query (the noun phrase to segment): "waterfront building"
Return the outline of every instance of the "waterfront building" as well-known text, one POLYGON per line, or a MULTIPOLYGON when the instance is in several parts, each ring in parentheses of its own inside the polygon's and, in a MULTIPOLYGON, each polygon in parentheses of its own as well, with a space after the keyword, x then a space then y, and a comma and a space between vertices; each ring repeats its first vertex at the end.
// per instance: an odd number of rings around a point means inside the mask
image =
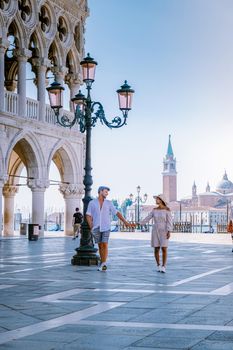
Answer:
MULTIPOLYGON (((162 174, 163 184, 163 194, 169 204, 171 210, 174 223, 190 223, 192 228, 192 232, 209 232, 222 230, 226 230, 226 226, 229 219, 233 217, 232 212, 232 207, 231 203, 233 199, 233 183, 228 178, 226 171, 225 172, 222 179, 217 183, 215 191, 212 192, 208 181, 204 193, 198 193, 195 181, 192 186, 191 195, 177 200, 177 181, 176 158, 175 159, 170 134, 169 137, 167 151, 165 158, 163 160, 163 170, 162 174)), ((147 216, 149 212, 153 209, 154 205, 140 205, 140 215, 141 219, 147 216)), ((133 222, 135 219, 135 213, 136 207, 133 205, 127 209, 127 218, 133 222)))

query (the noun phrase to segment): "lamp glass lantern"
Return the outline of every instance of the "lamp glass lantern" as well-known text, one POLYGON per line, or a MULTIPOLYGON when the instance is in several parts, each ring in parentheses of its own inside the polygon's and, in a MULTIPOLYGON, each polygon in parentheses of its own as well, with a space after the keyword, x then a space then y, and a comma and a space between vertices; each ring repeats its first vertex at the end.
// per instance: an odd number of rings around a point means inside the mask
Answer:
POLYGON ((131 110, 132 103, 132 99, 134 92, 134 91, 128 84, 126 80, 119 90, 117 90, 118 96, 119 105, 119 109, 123 111, 127 111, 131 110))
POLYGON ((49 97, 50 105, 52 109, 59 109, 63 107, 63 93, 64 87, 60 86, 62 85, 60 84, 55 81, 47 88, 46 88, 48 92, 49 97))
POLYGON ((76 96, 71 99, 71 100, 73 104, 74 111, 76 111, 77 107, 81 112, 84 112, 86 103, 86 98, 81 92, 81 90, 79 90, 78 94, 74 95, 76 96))
POLYGON ((95 78, 95 70, 98 63, 91 57, 90 56, 89 52, 86 57, 80 62, 81 68, 82 66, 83 80, 87 86, 91 87, 91 84, 94 82, 95 78))

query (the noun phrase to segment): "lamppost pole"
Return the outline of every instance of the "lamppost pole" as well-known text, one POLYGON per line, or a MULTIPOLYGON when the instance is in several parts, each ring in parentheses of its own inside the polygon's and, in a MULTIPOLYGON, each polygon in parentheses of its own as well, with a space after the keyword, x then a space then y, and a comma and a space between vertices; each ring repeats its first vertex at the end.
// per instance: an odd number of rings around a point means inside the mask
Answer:
POLYGON ((85 116, 86 142, 86 146, 84 171, 84 176, 83 180, 84 188, 83 209, 84 219, 81 225, 81 233, 80 247, 76 248, 77 254, 73 258, 71 262, 75 265, 82 265, 82 258, 86 259, 85 256, 88 251, 88 259, 89 263, 87 264, 92 263, 91 255, 93 258, 93 263, 98 262, 96 259, 96 254, 97 250, 93 244, 92 238, 88 224, 86 220, 86 216, 87 208, 89 203, 92 198, 91 193, 93 182, 92 174, 91 157, 91 139, 92 125, 91 100, 90 91, 91 87, 87 85, 87 92, 86 105, 85 116), (84 255, 84 257, 81 256, 84 255))
POLYGON ((106 118, 102 104, 99 102, 92 101, 90 91, 95 78, 95 69, 98 63, 88 54, 80 64, 82 68, 83 80, 86 85, 87 93, 87 98, 80 91, 72 100, 75 112, 73 120, 71 120, 66 116, 60 116, 59 112, 62 107, 62 93, 64 89, 60 84, 56 82, 52 83, 50 87, 46 88, 49 94, 50 104, 53 109, 57 119, 57 123, 62 126, 72 128, 77 122, 81 133, 86 133, 86 147, 84 173, 84 177, 83 181, 85 194, 83 200, 83 209, 84 219, 81 228, 81 234, 80 247, 76 248, 76 256, 75 254, 70 262, 74 265, 87 265, 98 264, 99 257, 96 255, 97 250, 94 246, 91 232, 86 219, 86 214, 88 205, 91 199, 91 190, 93 182, 91 173, 92 169, 91 164, 91 133, 92 129, 96 124, 99 119, 102 125, 103 124, 110 128, 119 128, 127 124, 128 112, 131 110, 132 98, 134 91, 125 81, 121 88, 117 90, 119 103, 119 108, 122 113, 122 117, 116 116, 110 123, 106 118))
POLYGON ((137 200, 138 200, 137 213, 137 220, 139 224, 140 218, 140 207, 139 209, 140 203, 140 199, 138 195, 137 200))
POLYGON ((129 196, 130 199, 135 206, 135 221, 140 222, 140 204, 144 204, 146 202, 147 198, 148 197, 146 193, 144 195, 144 199, 142 199, 140 195, 141 187, 139 186, 137 186, 137 196, 133 202, 133 196, 132 192, 129 196))

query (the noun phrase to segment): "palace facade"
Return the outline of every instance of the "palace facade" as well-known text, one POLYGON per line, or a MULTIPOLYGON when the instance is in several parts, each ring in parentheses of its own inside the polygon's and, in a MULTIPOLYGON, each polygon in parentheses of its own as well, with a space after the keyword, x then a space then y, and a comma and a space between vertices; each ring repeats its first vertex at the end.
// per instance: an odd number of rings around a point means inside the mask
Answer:
MULTIPOLYGON (((64 86, 69 100, 78 92, 82 79, 80 67, 80 62, 84 56, 84 38, 85 22, 89 12, 86 0, 1 0, 0 5, 0 200, 0 233, 6 236, 14 233, 14 197, 18 191, 22 170, 26 167, 26 185, 30 188, 32 196, 32 215, 31 222, 40 225, 42 236, 44 227, 44 193, 50 185, 49 173, 51 162, 54 162, 60 174, 59 189, 64 198, 65 208, 65 233, 69 236, 72 232, 72 217, 75 207, 80 205, 81 198, 83 194, 83 170, 85 147, 84 137, 76 127, 71 130, 57 126, 54 113, 47 102, 46 87, 55 80, 64 86)), ((73 108, 71 104, 62 113, 69 118, 73 118, 73 108)))

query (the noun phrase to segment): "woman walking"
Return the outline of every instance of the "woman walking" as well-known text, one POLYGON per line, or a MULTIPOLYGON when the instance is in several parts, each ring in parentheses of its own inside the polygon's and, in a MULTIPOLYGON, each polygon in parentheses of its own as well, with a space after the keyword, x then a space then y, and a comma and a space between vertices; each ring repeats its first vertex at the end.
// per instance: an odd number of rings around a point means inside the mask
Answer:
POLYGON ((153 218, 153 222, 151 238, 151 246, 154 247, 154 254, 157 265, 157 271, 164 273, 166 272, 167 254, 168 241, 170 237, 170 233, 172 230, 172 220, 171 213, 163 196, 164 195, 158 195, 154 197, 156 201, 157 207, 153 209, 150 213, 145 219, 140 222, 141 226, 147 223, 153 218), (160 259, 160 247, 162 251, 162 264, 161 266, 160 259))
MULTIPOLYGON (((230 220, 228 225, 227 226, 227 232, 231 234, 232 240, 232 244, 233 242, 233 224, 232 220, 230 220)), ((233 249, 232 247, 232 251, 233 253, 233 249)))

